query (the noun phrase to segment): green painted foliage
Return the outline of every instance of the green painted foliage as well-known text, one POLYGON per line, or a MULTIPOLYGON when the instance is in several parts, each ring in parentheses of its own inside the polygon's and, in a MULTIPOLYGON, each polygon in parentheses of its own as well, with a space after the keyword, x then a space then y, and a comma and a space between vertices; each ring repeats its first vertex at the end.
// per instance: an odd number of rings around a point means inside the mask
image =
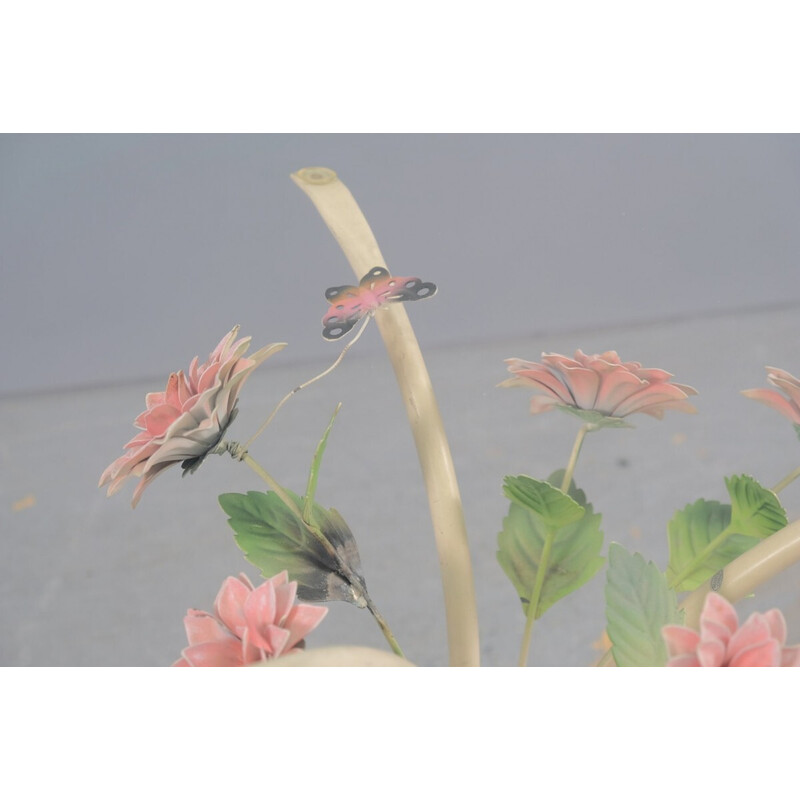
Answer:
POLYGON ((759 541, 784 527, 787 523, 786 515, 775 494, 762 486, 748 475, 726 477, 726 484, 731 500, 730 505, 701 499, 674 514, 668 525, 668 536, 670 557, 666 574, 669 582, 679 591, 687 591, 695 589, 737 557, 751 548, 759 541))
POLYGON ((577 417, 597 429, 608 427, 615 428, 634 428, 634 426, 622 418, 607 415, 594 410, 589 410, 577 408, 570 406, 557 405, 556 408, 561 411, 577 417))
POLYGON ((762 486, 750 476, 740 475, 724 479, 731 499, 732 516, 730 525, 737 533, 762 539, 776 532, 788 524, 787 516, 776 494, 762 486))
MULTIPOLYGON (((298 581, 298 597, 305 601, 314 602, 342 600, 363 608, 366 604, 359 583, 364 586, 359 556, 355 540, 348 526, 335 509, 327 510, 313 502, 309 509, 311 519, 351 571, 354 581, 343 574, 336 560, 274 492, 266 493, 251 491, 246 494, 231 493, 220 495, 219 501, 235 534, 235 539, 248 561, 258 567, 267 578, 284 570, 288 571, 290 579, 298 581)), ((304 508, 303 500, 288 490, 284 490, 298 508, 304 508)))
POLYGON ((714 574, 752 546, 757 541, 749 537, 733 534, 721 539, 718 545, 712 548, 712 544, 729 526, 731 514, 731 505, 700 499, 675 513, 668 525, 668 538, 670 557, 666 575, 672 585, 683 572, 684 576, 674 587, 681 591, 688 591, 697 588, 714 574), (697 564, 690 573, 685 572, 695 560, 697 564), (709 552, 699 561, 704 551, 710 548, 709 552))
MULTIPOLYGON (((557 601, 586 583, 601 567, 604 561, 599 555, 604 540, 600 527, 601 515, 594 514, 583 493, 572 484, 569 495, 556 488, 549 482, 535 480, 526 476, 509 477, 505 479, 504 491, 512 501, 498 538, 498 562, 515 587, 526 615, 548 534, 554 532, 551 552, 535 616, 539 617, 557 601)), ((559 473, 551 476, 551 481, 560 480, 559 473)))
POLYGON ((584 515, 585 510, 581 505, 568 495, 548 482, 534 479, 524 475, 518 476, 506 476, 504 483, 504 492, 509 499, 533 512, 541 519, 543 524, 550 527, 562 527, 578 520, 584 515))
POLYGON ((665 624, 682 624, 682 614, 678 611, 675 593, 668 588, 666 578, 652 562, 646 562, 639 553, 631 553, 616 543, 610 543, 608 555, 607 581, 605 590, 606 604, 607 632, 612 644, 612 650, 615 661, 619 667, 653 667, 664 666, 668 653, 660 631, 665 624))

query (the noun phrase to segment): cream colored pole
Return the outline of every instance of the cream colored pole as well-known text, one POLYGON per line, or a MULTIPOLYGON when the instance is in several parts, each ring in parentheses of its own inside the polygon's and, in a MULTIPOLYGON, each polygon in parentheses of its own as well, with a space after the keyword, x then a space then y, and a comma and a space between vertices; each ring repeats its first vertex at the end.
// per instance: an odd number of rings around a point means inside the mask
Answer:
MULTIPOLYGON (((800 560, 800 520, 797 520, 756 545, 726 566, 722 572, 722 579, 718 589, 719 593, 734 603, 751 593, 762 584, 774 577, 782 571, 800 560)), ((711 589, 712 578, 690 594, 680 605, 685 611, 685 625, 697 629, 699 625, 699 619, 706 596, 711 589)))
MULTIPOLYGON (((478 621, 472 569, 461 500, 449 447, 430 379, 417 341, 405 310, 399 302, 383 308, 375 318, 392 363, 406 408, 417 450, 427 491, 442 576, 451 666, 479 666, 478 621)), ((353 196, 333 170, 321 167, 300 169, 291 178, 310 198, 337 241, 359 280, 374 266, 386 266, 373 233, 353 196)))

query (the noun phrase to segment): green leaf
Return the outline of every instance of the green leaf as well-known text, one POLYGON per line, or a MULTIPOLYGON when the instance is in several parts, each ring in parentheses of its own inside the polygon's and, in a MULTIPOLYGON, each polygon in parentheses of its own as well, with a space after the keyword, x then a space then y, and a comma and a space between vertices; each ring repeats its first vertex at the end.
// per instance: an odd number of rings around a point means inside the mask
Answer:
POLYGON ((327 445, 327 441, 337 415, 343 404, 338 403, 332 415, 328 425, 316 449, 309 472, 306 494, 304 498, 303 516, 304 520, 310 524, 314 524, 313 513, 313 504, 322 458, 327 445))
POLYGON ((541 518, 543 524, 548 527, 559 528, 576 521, 584 515, 585 509, 567 494, 556 488, 548 482, 536 480, 524 475, 518 476, 506 476, 504 483, 504 492, 509 499, 531 511, 541 518))
POLYGON ((619 667, 665 666, 668 654, 666 646, 661 635, 661 629, 666 624, 682 624, 682 613, 678 611, 675 593, 668 588, 665 577, 652 562, 646 562, 639 553, 631 553, 616 543, 611 543, 608 554, 609 564, 605 591, 606 605, 607 633, 612 643, 612 650, 615 661, 619 667))
MULTIPOLYGON (((219 496, 220 505, 229 517, 228 521, 235 532, 235 540, 249 561, 260 569, 264 577, 268 578, 284 570, 288 571, 290 579, 298 581, 298 598, 312 602, 342 600, 365 608, 364 587, 360 559, 354 537, 347 525, 335 509, 327 510, 315 503, 310 507, 315 524, 350 571, 349 575, 345 574, 336 559, 274 492, 266 493, 251 491, 246 494, 230 493, 219 496)), ((298 508, 302 507, 301 499, 288 490, 284 490, 298 508)))
POLYGON ((581 419, 586 423, 590 424, 595 429, 599 429, 604 427, 623 428, 633 428, 636 427, 619 417, 610 416, 594 410, 590 410, 582 409, 571 406, 556 405, 555 407, 561 411, 568 413, 581 419))
MULTIPOLYGON (((588 505, 585 493, 575 485, 574 479, 571 479, 567 493, 572 499, 585 509, 588 505)), ((560 487, 563 482, 566 470, 562 468, 555 471, 547 478, 547 483, 555 487, 560 487)))
POLYGON ((733 534, 721 536, 729 527, 731 515, 730 505, 701 499, 676 512, 668 524, 669 562, 666 573, 667 579, 678 591, 686 591, 695 589, 732 560, 755 544, 757 540, 733 534))
POLYGON ((750 477, 742 475, 725 479, 732 503, 726 504, 701 499, 676 512, 668 524, 668 536, 670 557, 666 575, 670 583, 679 591, 694 590, 737 557, 750 549, 759 541, 787 525, 786 515, 775 494, 763 487, 750 477))
POLYGON ((775 493, 765 488, 749 475, 739 475, 725 479, 732 506, 731 528, 737 533, 762 539, 783 528, 788 524, 786 513, 775 493))
POLYGON ((552 546, 535 615, 539 617, 558 600, 574 591, 587 582, 601 567, 605 560, 599 554, 604 539, 600 527, 601 515, 593 513, 591 504, 586 503, 584 493, 572 486, 569 496, 547 483, 522 476, 514 478, 507 477, 504 487, 507 495, 512 498, 508 515, 503 522, 503 529, 498 536, 498 562, 515 587, 526 615, 548 534, 553 536, 552 546), (560 525, 552 525, 553 521, 559 521, 560 525))
POLYGON ((794 424, 793 426, 796 433, 798 437, 799 440, 800 438, 800 424, 794 424))

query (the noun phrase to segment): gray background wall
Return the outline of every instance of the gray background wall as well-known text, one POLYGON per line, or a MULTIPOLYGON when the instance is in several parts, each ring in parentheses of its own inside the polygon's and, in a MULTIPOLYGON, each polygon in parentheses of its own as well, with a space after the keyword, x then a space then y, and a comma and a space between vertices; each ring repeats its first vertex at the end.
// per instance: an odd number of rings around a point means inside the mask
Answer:
MULTIPOLYGON (((326 358, 332 349, 319 335, 326 286, 351 281, 350 269, 306 198, 287 177, 300 167, 322 165, 334 168, 361 204, 393 272, 436 281, 442 288, 435 313, 419 314, 414 326, 428 345, 462 345, 516 336, 799 301, 796 255, 800 249, 800 141, 796 136, 516 135, 114 135, 4 136, 0 138, 1 363, 0 394, 40 391, 157 376, 174 368, 176 354, 189 353, 235 321, 258 339, 289 341, 288 359, 326 358)), ((377 351, 378 341, 371 337, 359 351, 377 351)))
MULTIPOLYGON (((232 136, 0 136, 0 345, 3 368, 0 383, 0 664, 170 664, 183 646, 182 616, 188 606, 209 608, 224 576, 249 568, 236 548, 214 498, 220 492, 260 488, 244 467, 216 458, 186 481, 173 469, 149 487, 135 512, 129 509, 130 488, 109 500, 95 487, 102 469, 121 452, 146 391, 161 389, 168 374, 205 355, 235 322, 258 346, 281 339, 290 346, 255 373, 243 395, 234 438, 246 438, 285 391, 326 366, 340 349, 320 338, 325 287, 352 281, 351 270, 309 201, 287 176, 304 165, 333 167, 359 200, 394 274, 419 276, 440 285, 437 298, 408 308, 440 400, 461 486, 475 566, 484 664, 514 664, 522 628, 518 602, 494 560, 497 530, 508 505, 500 490, 503 473, 545 475, 565 462, 575 430, 562 416, 528 417, 526 393, 493 388, 504 376, 503 357, 537 358, 542 350, 618 350, 623 357, 667 369, 699 390, 699 415, 638 422, 638 430, 602 432, 586 444, 576 479, 604 516, 606 535, 666 566, 665 524, 675 510, 700 496, 724 500, 723 475, 746 471, 771 486, 797 464, 797 443, 788 421, 738 395, 740 389, 763 385, 765 363, 799 372, 800 139, 795 136, 645 136, 347 135, 232 136)), ((337 399, 344 402, 326 457, 318 498, 343 512, 358 540, 370 589, 413 661, 446 664, 441 593, 427 507, 406 419, 378 335, 371 329, 332 377, 294 398, 253 451, 289 488, 302 489, 313 448, 337 399)), ((545 614, 535 633, 531 664, 587 664, 598 654, 591 646, 604 626, 601 577, 545 614)), ((346 642, 384 646, 376 627, 363 613, 335 605, 310 644, 346 642)), ((800 642, 800 605, 795 568, 752 600, 753 609, 780 604, 789 619, 790 639, 800 642)), ((781 494, 792 518, 800 514, 800 490, 794 485, 781 494)))

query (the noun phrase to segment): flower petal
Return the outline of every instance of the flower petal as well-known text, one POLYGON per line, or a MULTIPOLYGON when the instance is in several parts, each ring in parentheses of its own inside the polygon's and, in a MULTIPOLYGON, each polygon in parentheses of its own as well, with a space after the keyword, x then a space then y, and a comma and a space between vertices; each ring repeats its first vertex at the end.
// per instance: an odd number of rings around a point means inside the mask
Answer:
POLYGON ((697 667, 701 666, 696 654, 688 654, 674 657, 669 660, 666 665, 668 667, 697 667))
POLYGON ((650 368, 644 369, 639 362, 622 362, 615 350, 596 355, 587 355, 577 349, 574 359, 554 353, 542 353, 542 363, 526 361, 518 358, 506 359, 509 371, 516 376, 503 382, 499 386, 523 386, 544 392, 546 397, 532 402, 531 413, 537 413, 548 410, 557 404, 585 411, 596 411, 602 415, 620 418, 638 412, 660 418, 665 410, 671 409, 693 413, 697 410, 685 399, 697 392, 692 387, 669 382, 671 374, 663 370, 650 368))
POLYGON ((285 626, 290 630, 291 634, 286 644, 286 649, 291 649, 302 640, 313 630, 317 627, 328 612, 328 607, 300 604, 293 607, 289 615, 285 626))
POLYGON ((530 413, 533 414, 543 413, 551 410, 556 407, 564 404, 556 398, 539 395, 535 395, 531 397, 530 406, 530 413))
POLYGON ((288 582, 288 572, 284 571, 269 579, 255 589, 245 574, 226 578, 217 595, 214 606, 215 616, 192 608, 184 619, 189 644, 176 664, 183 666, 239 666, 281 655, 292 649, 302 641, 306 634, 315 628, 327 613, 327 608, 295 603, 297 581, 288 582))
POLYGON ((515 377, 502 383, 503 386, 527 386, 541 391, 565 404, 573 404, 573 398, 563 381, 554 375, 551 370, 540 364, 519 359, 506 359, 509 371, 513 372, 515 377))
POLYGON ((720 667, 725 665, 726 651, 725 645, 721 641, 714 639, 703 639, 698 645, 696 653, 701 667, 720 667))
POLYGON ((231 635, 216 618, 206 612, 190 608, 184 620, 185 629, 189 645, 194 645, 206 642, 224 641, 231 635))
POLYGON ((179 409, 170 405, 164 404, 153 408, 141 415, 137 419, 137 423, 146 430, 150 437, 158 437, 165 433, 168 429, 181 415, 179 409))
POLYGON ((673 384, 651 384, 630 396, 616 407, 613 412, 614 416, 624 416, 668 403, 685 401, 685 395, 683 391, 673 384))
POLYGON ((604 374, 596 400, 595 408, 603 413, 612 414, 618 405, 642 388, 646 384, 635 375, 622 369, 604 374))
POLYGON ((739 627, 738 616, 734 607, 727 599, 717 592, 709 592, 706 596, 701 614, 700 626, 701 636, 704 636, 704 631, 709 631, 709 635, 719 638, 726 643, 739 627), (726 637, 721 629, 715 626, 720 626, 728 632, 726 637))
POLYGON ((283 348, 285 344, 274 344, 262 349, 248 358, 244 355, 249 346, 250 337, 235 341, 239 327, 235 327, 220 342, 204 364, 200 364, 195 356, 186 375, 181 371, 171 374, 163 392, 147 393, 145 400, 146 409, 133 422, 140 431, 123 449, 132 451, 115 460, 101 475, 100 486, 110 483, 107 494, 114 494, 130 476, 142 477, 135 490, 132 505, 137 504, 145 488, 165 467, 191 459, 197 468, 206 454, 217 445, 231 421, 238 395, 246 379, 256 367, 272 354, 283 348))
POLYGON ((595 402, 600 385, 600 377, 595 370, 579 367, 574 368, 563 368, 561 374, 573 398, 573 404, 582 409, 591 410, 595 408, 595 402))
POLYGON ((773 639, 761 641, 739 650, 735 656, 731 659, 728 666, 733 667, 776 667, 781 665, 781 649, 779 644, 773 639))
POLYGON ((274 619, 277 624, 284 626, 287 618, 295 602, 297 590, 297 581, 282 584, 276 588, 275 599, 275 615, 274 619))
POLYGON ((232 576, 225 579, 215 600, 214 609, 216 615, 229 630, 241 638, 244 630, 247 626, 244 609, 246 602, 252 591, 241 579, 232 576))
POLYGON ((291 636, 290 630, 281 627, 275 624, 261 624, 258 629, 248 628, 249 641, 252 645, 260 648, 266 652, 269 657, 278 657, 286 648, 291 636))
POLYGON ((781 646, 785 645, 787 634, 787 627, 785 619, 781 611, 778 608, 767 611, 762 615, 769 629, 772 638, 776 639, 781 646))
POLYGON ((800 667, 800 646, 795 646, 793 647, 785 647, 782 649, 781 660, 781 667, 800 667))
POLYGON ((662 628, 662 636, 667 646, 670 657, 674 657, 679 655, 694 654, 701 638, 698 632, 688 627, 679 625, 667 625, 662 628))
POLYGON ((189 666, 198 667, 238 667, 243 665, 241 641, 231 636, 223 641, 202 643, 185 648, 182 653, 183 658, 188 662, 189 666))
POLYGON ((763 403, 777 411, 789 419, 795 424, 800 424, 800 410, 791 402, 784 397, 777 391, 770 389, 752 389, 743 391, 740 393, 749 398, 754 399, 763 403))
POLYGON ((782 390, 796 407, 800 406, 800 381, 795 377, 786 371, 775 368, 769 368, 768 379, 770 383, 782 390))
POLYGON ((728 657, 731 662, 743 651, 768 641, 775 641, 780 650, 780 644, 772 638, 769 626, 763 615, 758 613, 753 613, 746 621, 732 636, 728 644, 728 657))
POLYGON ((724 624, 712 619, 701 619, 700 630, 702 640, 712 640, 719 641, 726 648, 733 632, 724 624))
POLYGON ((256 630, 269 624, 273 624, 276 620, 276 591, 275 586, 271 580, 267 580, 249 595, 243 609, 247 626, 252 631, 256 630))

